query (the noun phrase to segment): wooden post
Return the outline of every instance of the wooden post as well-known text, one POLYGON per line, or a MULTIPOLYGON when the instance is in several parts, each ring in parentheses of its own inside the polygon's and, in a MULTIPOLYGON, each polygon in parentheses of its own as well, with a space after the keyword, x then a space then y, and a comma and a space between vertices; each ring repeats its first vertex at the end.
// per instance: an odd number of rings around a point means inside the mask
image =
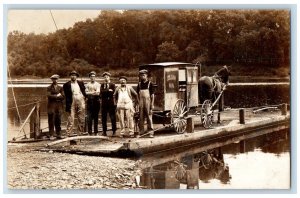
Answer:
POLYGON ((40 125, 40 103, 37 99, 36 102, 36 106, 34 114, 35 116, 35 128, 34 126, 35 130, 34 130, 35 132, 35 138, 37 139, 41 138, 40 125))
POLYGON ((223 92, 219 102, 219 111, 224 111, 224 92, 223 92))
POLYGON ((35 138, 35 113, 33 113, 30 117, 30 133, 29 137, 31 138, 35 138))
POLYGON ((287 104, 285 103, 281 105, 281 114, 283 115, 287 115, 287 104))
POLYGON ((188 189, 198 189, 199 175, 199 161, 195 160, 195 155, 190 155, 192 156, 185 157, 185 165, 187 165, 186 168, 187 188, 188 189))
POLYGON ((220 116, 220 112, 218 112, 218 118, 217 123, 220 124, 221 123, 220 116))
POLYGON ((241 140, 243 141, 240 141, 239 145, 240 143, 240 153, 245 153, 246 149, 246 144, 245 140, 241 140))
POLYGON ((150 168, 147 168, 142 171, 143 172, 141 177, 140 178, 140 182, 139 186, 151 187, 151 177, 150 168))
POLYGON ((70 145, 77 145, 77 142, 74 140, 70 140, 69 144, 70 142, 70 145))
POLYGON ((186 128, 187 132, 188 133, 194 133, 194 121, 193 117, 188 117, 187 120, 187 130, 186 128))
POLYGON ((240 109, 239 112, 239 116, 240 124, 245 124, 245 110, 244 109, 240 109))

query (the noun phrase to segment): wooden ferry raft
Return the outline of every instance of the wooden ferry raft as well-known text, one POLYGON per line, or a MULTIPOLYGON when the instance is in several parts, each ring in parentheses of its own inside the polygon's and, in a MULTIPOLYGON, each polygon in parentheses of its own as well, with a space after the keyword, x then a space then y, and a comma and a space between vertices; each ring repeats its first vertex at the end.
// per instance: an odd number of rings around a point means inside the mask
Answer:
POLYGON ((181 134, 176 134, 175 132, 168 130, 157 131, 154 138, 150 138, 146 136, 139 138, 123 138, 115 137, 93 136, 78 136, 52 142, 47 144, 45 149, 55 151, 97 155, 127 152, 133 152, 139 154, 143 154, 165 150, 174 149, 185 146, 189 146, 195 144, 201 145, 204 142, 210 142, 211 145, 220 146, 222 141, 226 139, 226 144, 229 144, 273 132, 282 130, 290 127, 290 116, 289 112, 262 112, 258 114, 253 114, 253 112, 243 113, 240 111, 232 108, 222 115, 222 122, 218 124, 214 124, 213 128, 209 129, 205 129, 197 124, 201 122, 194 116, 191 123, 196 127, 191 126, 192 130, 187 133, 181 134))

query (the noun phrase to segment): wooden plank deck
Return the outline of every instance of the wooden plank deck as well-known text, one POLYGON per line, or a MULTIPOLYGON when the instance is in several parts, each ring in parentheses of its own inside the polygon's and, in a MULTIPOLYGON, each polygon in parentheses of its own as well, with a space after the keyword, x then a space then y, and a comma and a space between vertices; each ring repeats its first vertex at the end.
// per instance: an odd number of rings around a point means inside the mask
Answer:
MULTIPOLYGON (((220 124, 214 123, 213 128, 209 129, 205 129, 199 125, 199 119, 195 118, 195 133, 175 134, 177 133, 169 130, 157 131, 154 138, 150 138, 146 136, 141 138, 127 138, 95 136, 79 136, 53 142, 46 145, 46 149, 65 152, 84 153, 93 154, 97 155, 114 153, 122 151, 128 151, 143 154, 176 148, 196 144, 200 144, 206 141, 210 141, 212 145, 218 146, 220 140, 226 138, 231 137, 225 142, 230 143, 235 141, 239 141, 245 138, 250 138, 269 133, 290 127, 290 117, 289 113, 286 115, 281 115, 281 111, 273 112, 263 112, 259 114, 254 114, 251 112, 246 112, 246 124, 239 124, 238 114, 238 110, 230 110, 222 114, 222 120, 220 124), (76 141, 76 144, 70 144, 70 141, 76 141)), ((161 127, 161 125, 156 125, 155 127, 161 127)))

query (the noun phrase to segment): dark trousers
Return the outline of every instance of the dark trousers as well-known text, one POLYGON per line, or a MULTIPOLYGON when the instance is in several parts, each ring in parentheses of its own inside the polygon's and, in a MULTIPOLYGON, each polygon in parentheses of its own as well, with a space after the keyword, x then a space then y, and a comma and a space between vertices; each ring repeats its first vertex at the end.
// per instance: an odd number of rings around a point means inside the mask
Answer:
POLYGON ((94 133, 98 133, 98 116, 100 108, 99 98, 89 98, 87 101, 87 115, 88 129, 88 133, 91 134, 92 134, 92 130, 93 120, 94 122, 94 133))
POLYGON ((60 136, 61 135, 60 131, 61 133, 61 114, 60 112, 57 112, 53 113, 48 113, 48 117, 49 131, 51 136, 54 136, 54 128, 55 126, 56 136, 60 136))
POLYGON ((106 134, 107 130, 107 114, 109 114, 111 120, 112 126, 112 130, 114 135, 116 131, 116 107, 113 105, 107 105, 103 104, 102 107, 102 112, 101 110, 102 116, 102 121, 103 133, 106 134))

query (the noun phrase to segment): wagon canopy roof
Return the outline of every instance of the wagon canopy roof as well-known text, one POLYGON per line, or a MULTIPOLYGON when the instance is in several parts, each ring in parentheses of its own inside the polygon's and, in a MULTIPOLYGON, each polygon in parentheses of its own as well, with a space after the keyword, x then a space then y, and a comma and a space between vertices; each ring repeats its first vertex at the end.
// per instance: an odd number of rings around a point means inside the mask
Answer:
POLYGON ((183 65, 188 65, 192 66, 194 65, 190 63, 176 62, 164 62, 160 63, 146 64, 140 66, 140 67, 147 66, 157 66, 166 67, 170 66, 183 65))

